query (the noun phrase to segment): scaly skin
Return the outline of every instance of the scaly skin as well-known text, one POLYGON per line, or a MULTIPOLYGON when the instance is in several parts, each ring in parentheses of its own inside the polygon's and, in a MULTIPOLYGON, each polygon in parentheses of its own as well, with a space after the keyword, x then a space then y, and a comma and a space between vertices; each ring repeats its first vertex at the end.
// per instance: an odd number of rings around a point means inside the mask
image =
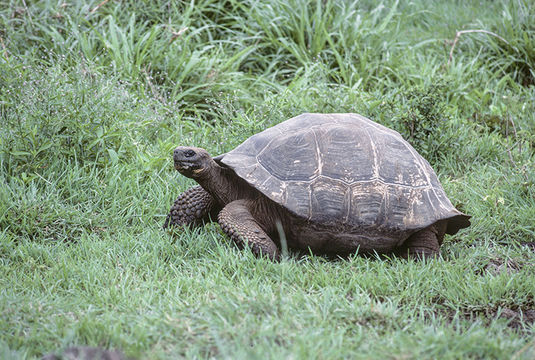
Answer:
POLYGON ((240 247, 249 246, 255 256, 267 256, 272 260, 278 260, 280 257, 279 251, 276 245, 259 225, 249 211, 249 202, 246 200, 236 200, 225 206, 218 216, 218 222, 225 233, 240 247))
POLYGON ((195 186, 180 194, 172 206, 163 226, 164 229, 170 226, 200 225, 205 221, 209 220, 210 215, 214 215, 217 213, 218 207, 213 197, 200 186, 195 186))
POLYGON ((440 221, 432 225, 411 235, 400 248, 397 252, 399 255, 405 258, 411 258, 417 260, 428 258, 438 257, 440 246, 443 240, 446 229, 446 222, 440 221))

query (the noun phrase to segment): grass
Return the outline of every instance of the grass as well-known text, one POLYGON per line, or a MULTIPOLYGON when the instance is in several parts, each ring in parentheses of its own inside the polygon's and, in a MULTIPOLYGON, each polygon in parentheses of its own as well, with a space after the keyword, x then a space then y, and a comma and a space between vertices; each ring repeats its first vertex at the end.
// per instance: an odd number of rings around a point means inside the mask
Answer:
POLYGON ((0 1, 0 274, 0 359, 33 359, 75 344, 117 348, 139 359, 196 358, 355 358, 532 359, 535 355, 534 329, 535 307, 534 248, 525 244, 535 242, 535 103, 532 4, 528 1, 381 1, 284 1, 110 2, 0 1), (202 146, 215 155, 232 149, 250 135, 302 112, 357 112, 402 132, 431 162, 454 205, 473 216, 472 226, 445 241, 440 259, 424 262, 354 257, 336 261, 294 254, 275 264, 233 247, 216 225, 165 233, 160 228, 174 198, 193 183, 179 176, 171 165, 170 151, 179 144, 202 146), (507 41, 482 33, 463 33, 448 59, 457 31, 485 29, 507 41))

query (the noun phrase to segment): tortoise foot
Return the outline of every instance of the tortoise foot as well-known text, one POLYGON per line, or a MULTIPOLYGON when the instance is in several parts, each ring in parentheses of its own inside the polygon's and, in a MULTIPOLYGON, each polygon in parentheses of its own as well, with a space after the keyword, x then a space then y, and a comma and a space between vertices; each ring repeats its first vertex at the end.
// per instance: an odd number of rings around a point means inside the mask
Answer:
POLYGON ((248 202, 245 200, 237 200, 230 203, 219 213, 218 220, 222 230, 240 247, 249 247, 255 256, 266 256, 272 260, 279 260, 279 251, 272 239, 267 235, 252 216, 248 208, 248 202))

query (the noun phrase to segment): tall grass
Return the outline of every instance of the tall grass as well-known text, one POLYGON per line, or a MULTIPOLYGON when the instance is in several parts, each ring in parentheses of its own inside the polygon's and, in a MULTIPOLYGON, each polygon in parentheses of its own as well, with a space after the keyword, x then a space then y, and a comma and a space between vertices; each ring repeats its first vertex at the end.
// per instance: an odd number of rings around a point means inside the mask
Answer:
POLYGON ((75 344, 121 349, 128 355, 140 358, 445 358, 532 358, 535 288, 533 243, 535 238, 535 88, 533 84, 533 5, 528 1, 332 1, 306 0, 270 1, 104 2, 0 1, 0 274, 0 358, 34 358, 75 344), (425 262, 353 257, 339 261, 293 254, 277 265, 231 246, 216 225, 164 233, 160 227, 173 199, 193 182, 176 175, 169 156, 176 145, 202 146, 214 155, 229 151, 249 136, 301 112, 357 112, 401 132, 432 164, 453 204, 473 216, 471 227, 444 241, 441 259, 425 262), (450 62, 449 56, 457 31, 474 29, 492 32, 507 41, 485 33, 465 33, 459 37, 450 62))

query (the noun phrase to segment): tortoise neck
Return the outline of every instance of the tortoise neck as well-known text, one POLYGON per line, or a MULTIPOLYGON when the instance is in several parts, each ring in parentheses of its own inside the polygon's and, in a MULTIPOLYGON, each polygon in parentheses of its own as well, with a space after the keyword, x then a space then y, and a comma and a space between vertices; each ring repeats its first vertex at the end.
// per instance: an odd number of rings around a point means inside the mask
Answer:
POLYGON ((218 165, 217 163, 213 162, 212 166, 207 170, 198 175, 195 179, 203 188, 213 196, 220 205, 224 206, 235 200, 248 197, 247 192, 250 187, 244 180, 240 178, 230 169, 218 165))

